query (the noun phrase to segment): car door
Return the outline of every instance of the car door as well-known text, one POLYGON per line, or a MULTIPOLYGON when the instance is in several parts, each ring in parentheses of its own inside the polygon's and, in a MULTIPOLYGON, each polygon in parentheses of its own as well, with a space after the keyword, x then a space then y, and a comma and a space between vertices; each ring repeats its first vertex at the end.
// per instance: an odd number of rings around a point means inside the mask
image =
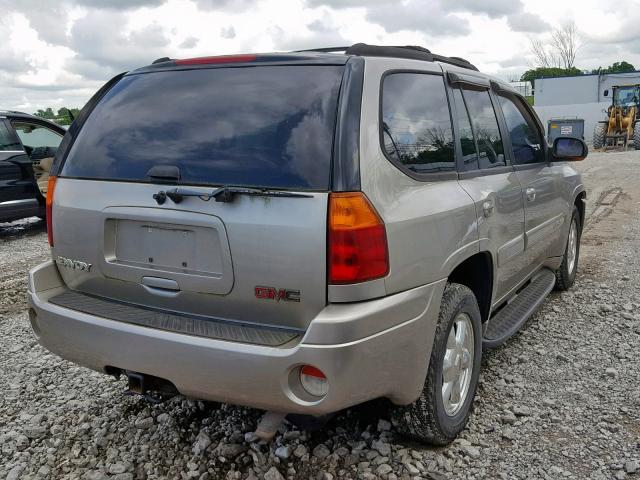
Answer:
POLYGON ((52 164, 56 151, 62 140, 63 136, 60 132, 56 131, 41 123, 20 118, 11 120, 11 125, 19 138, 21 143, 29 157, 32 172, 30 176, 32 183, 34 180, 42 196, 46 196, 46 192, 48 181, 48 174, 52 164))
POLYGON ((29 177, 30 167, 30 161, 7 119, 0 118, 0 221, 4 221, 18 217, 22 214, 31 215, 38 209, 38 202, 33 193, 33 184, 29 177))
POLYGON ((464 85, 454 87, 451 91, 454 114, 457 119, 457 133, 459 154, 459 182, 475 202, 480 244, 480 249, 491 252, 494 264, 493 299, 498 302, 509 294, 520 282, 524 277, 524 266, 522 255, 524 248, 524 213, 521 186, 506 156, 498 121, 492 101, 487 88, 472 87, 464 85))
POLYGON ((548 161, 544 136, 540 126, 524 101, 516 95, 500 92, 497 96, 508 132, 507 143, 516 175, 522 187, 525 216, 525 251, 530 263, 530 269, 535 269, 549 257, 562 255, 563 245, 562 233, 569 209, 565 206, 561 190, 561 166, 555 166, 548 161))

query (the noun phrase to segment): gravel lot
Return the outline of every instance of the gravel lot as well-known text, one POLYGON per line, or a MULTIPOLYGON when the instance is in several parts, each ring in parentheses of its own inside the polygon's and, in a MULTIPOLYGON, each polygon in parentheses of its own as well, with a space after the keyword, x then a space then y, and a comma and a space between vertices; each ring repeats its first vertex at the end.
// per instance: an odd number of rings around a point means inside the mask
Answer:
POLYGON ((306 434, 287 424, 271 445, 256 442, 251 433, 261 412, 224 405, 208 404, 179 397, 153 407, 136 398, 122 396, 126 383, 80 368, 49 354, 37 344, 28 324, 25 299, 27 269, 48 257, 43 222, 32 220, 0 225, 0 381, 4 390, 0 400, 0 478, 122 480, 168 478, 228 479, 335 478, 385 478, 466 479, 470 478, 539 479, 640 479, 640 363, 638 358, 640 335, 640 152, 621 153, 596 153, 577 166, 583 171, 589 193, 588 222, 584 235, 578 281, 571 291, 552 295, 524 329, 504 346, 485 355, 477 401, 467 429, 456 442, 445 448, 428 448, 407 442, 395 434, 379 405, 368 405, 344 412, 319 432, 306 434))

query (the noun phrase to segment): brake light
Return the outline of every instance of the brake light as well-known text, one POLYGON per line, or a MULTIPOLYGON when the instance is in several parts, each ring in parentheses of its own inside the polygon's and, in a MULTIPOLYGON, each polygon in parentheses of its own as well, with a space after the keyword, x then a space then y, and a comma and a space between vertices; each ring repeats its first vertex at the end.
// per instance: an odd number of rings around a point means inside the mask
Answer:
POLYGON ((52 213, 52 209, 53 203, 54 193, 57 177, 55 176, 49 176, 48 180, 46 200, 46 221, 49 245, 53 247, 52 213))
POLYGON ((329 203, 328 249, 329 263, 329 283, 336 284, 357 283, 383 277, 389 272, 389 264, 386 231, 382 220, 364 194, 360 192, 349 192, 347 193, 331 193, 329 203))
POLYGON ((175 60, 175 65, 193 65, 216 64, 234 63, 251 62, 256 60, 257 56, 253 54, 242 54, 240 55, 232 55, 214 56, 179 59, 175 60))

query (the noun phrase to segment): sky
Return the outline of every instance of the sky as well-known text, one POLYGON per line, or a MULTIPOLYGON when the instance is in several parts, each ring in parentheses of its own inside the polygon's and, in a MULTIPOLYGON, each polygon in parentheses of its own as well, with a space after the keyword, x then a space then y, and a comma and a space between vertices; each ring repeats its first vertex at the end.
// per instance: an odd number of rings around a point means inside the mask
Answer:
POLYGON ((0 107, 32 112, 40 108, 81 107, 99 87, 116 74, 148 64, 159 57, 186 58, 197 56, 253 52, 285 51, 326 46, 344 46, 359 42, 392 45, 421 45, 438 54, 464 57, 486 72, 509 80, 517 78, 533 64, 528 48, 532 39, 546 40, 553 30, 567 22, 574 21, 581 35, 576 64, 581 69, 591 69, 625 59, 640 69, 639 0, 411 0, 18 0, 0 0, 0 39, 0 107))

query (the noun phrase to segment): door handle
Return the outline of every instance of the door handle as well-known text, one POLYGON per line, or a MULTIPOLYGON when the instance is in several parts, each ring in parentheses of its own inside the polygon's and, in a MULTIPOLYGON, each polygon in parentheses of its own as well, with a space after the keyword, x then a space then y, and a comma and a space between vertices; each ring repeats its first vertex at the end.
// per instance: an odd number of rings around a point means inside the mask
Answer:
POLYGON ((535 188, 527 188, 525 192, 526 194, 527 200, 531 202, 535 200, 536 196, 536 192, 535 188))
POLYGON ((482 206, 484 215, 485 217, 489 217, 493 214, 494 210, 494 206, 493 202, 489 201, 485 201, 482 206))

